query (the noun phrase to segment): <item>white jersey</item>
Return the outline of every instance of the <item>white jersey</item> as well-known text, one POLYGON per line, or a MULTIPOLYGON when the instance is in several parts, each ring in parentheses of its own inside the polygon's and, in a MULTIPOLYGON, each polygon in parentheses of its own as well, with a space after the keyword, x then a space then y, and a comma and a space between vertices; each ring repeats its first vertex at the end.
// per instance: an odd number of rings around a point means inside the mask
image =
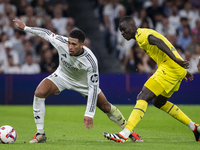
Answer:
POLYGON ((85 116, 89 116, 89 117, 93 118, 95 113, 96 108, 97 98, 99 87, 99 78, 98 67, 98 63, 96 58, 89 48, 85 47, 86 46, 83 47, 84 51, 82 55, 76 56, 70 56, 68 46, 68 38, 63 36, 57 35, 48 30, 41 28, 31 27, 27 27, 27 26, 23 29, 26 31, 36 35, 48 41, 57 49, 59 56, 59 66, 57 70, 62 74, 62 76, 72 84, 77 87, 83 88, 84 89, 88 89, 88 93, 86 96, 88 97, 86 110, 85 112, 85 116))

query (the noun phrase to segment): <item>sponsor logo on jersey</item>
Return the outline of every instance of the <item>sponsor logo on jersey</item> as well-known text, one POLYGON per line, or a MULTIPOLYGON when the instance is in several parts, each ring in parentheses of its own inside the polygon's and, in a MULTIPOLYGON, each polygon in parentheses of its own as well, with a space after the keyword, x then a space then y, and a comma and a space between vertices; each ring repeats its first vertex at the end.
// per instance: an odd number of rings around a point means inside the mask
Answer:
POLYGON ((80 70, 78 68, 74 67, 69 63, 70 62, 65 61, 62 57, 61 60, 64 66, 68 68, 69 69, 71 69, 76 71, 80 70))
POLYGON ((98 76, 99 75, 95 74, 91 76, 91 82, 96 83, 98 82, 98 76))

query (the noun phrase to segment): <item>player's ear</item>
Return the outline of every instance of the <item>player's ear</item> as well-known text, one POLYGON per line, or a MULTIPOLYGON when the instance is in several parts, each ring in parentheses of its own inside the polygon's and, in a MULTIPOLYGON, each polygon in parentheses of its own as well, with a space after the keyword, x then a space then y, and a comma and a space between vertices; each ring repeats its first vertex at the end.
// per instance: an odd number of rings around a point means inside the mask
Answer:
POLYGON ((84 43, 85 42, 81 43, 81 48, 83 48, 84 44, 84 43))

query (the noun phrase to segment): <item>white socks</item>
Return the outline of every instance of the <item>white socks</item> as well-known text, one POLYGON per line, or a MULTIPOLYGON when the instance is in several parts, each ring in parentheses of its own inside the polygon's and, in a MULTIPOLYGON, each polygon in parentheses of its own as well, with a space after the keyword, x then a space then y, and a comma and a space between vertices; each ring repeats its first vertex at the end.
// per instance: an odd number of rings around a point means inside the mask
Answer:
POLYGON ((188 125, 189 128, 193 131, 194 131, 195 127, 194 123, 195 125, 195 123, 191 121, 190 121, 188 125))
POLYGON ((44 124, 45 108, 45 98, 39 98, 35 96, 34 95, 33 106, 33 112, 36 125, 37 129, 37 132, 43 134, 44 132, 44 124))
POLYGON ((125 128, 120 132, 119 132, 123 137, 128 138, 131 133, 131 131, 129 129, 125 128))
POLYGON ((118 108, 114 106, 111 104, 111 111, 108 113, 106 113, 109 119, 113 121, 119 125, 123 130, 126 124, 126 121, 124 117, 118 109, 118 108))

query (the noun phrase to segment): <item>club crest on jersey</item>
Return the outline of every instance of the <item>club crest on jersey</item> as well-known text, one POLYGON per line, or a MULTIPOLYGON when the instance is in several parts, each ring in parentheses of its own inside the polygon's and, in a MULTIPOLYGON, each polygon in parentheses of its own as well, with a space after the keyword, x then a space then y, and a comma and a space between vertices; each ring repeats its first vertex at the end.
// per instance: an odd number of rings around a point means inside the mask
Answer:
POLYGON ((98 76, 99 75, 95 74, 91 76, 91 82, 96 83, 98 82, 98 76))
POLYGON ((78 64, 79 68, 82 68, 82 64, 83 65, 80 61, 78 64))

